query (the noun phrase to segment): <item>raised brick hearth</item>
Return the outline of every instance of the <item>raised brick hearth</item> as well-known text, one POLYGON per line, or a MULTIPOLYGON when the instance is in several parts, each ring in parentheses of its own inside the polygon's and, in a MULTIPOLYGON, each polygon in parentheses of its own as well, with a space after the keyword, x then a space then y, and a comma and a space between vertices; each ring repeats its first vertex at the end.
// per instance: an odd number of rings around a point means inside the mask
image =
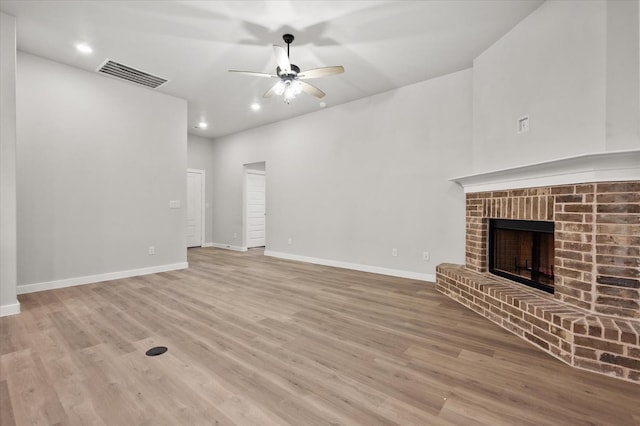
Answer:
POLYGON ((640 181, 627 181, 567 185, 468 193, 466 201, 466 265, 441 264, 437 267, 437 289, 506 329, 520 336, 568 364, 640 383, 640 181), (555 221, 554 296, 488 273, 487 252, 488 223, 490 218, 555 221))

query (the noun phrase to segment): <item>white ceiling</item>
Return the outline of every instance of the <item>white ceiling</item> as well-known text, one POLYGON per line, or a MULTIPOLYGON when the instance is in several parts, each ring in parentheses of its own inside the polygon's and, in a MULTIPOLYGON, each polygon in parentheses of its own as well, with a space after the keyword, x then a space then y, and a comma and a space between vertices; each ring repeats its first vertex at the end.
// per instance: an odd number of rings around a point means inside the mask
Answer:
POLYGON ((261 98, 275 80, 228 73, 228 69, 249 70, 274 74, 276 66, 271 44, 284 44, 281 35, 290 31, 296 38, 291 47, 291 61, 303 70, 332 65, 344 65, 344 74, 309 81, 328 94, 322 100, 329 107, 456 71, 471 67, 473 59, 539 6, 543 0, 391 1, 77 1, 2 1, 0 10, 17 18, 17 49, 94 72, 107 58, 171 80, 156 90, 188 100, 189 132, 208 137, 216 137, 318 110, 320 100, 305 94, 299 95, 289 106, 279 98, 261 98), (95 50, 85 57, 73 48, 76 42, 88 42, 95 50), (193 129, 201 119, 210 123, 207 130, 193 129), (257 112, 249 109, 252 102, 259 102, 263 108, 257 112))

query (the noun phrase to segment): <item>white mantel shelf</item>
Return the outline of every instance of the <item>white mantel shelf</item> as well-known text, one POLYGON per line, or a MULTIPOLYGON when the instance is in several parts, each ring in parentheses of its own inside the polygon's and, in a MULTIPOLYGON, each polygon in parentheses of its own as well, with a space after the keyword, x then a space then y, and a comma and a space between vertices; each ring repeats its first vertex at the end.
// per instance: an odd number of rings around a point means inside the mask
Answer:
POLYGON ((465 193, 469 193, 524 188, 598 182, 640 180, 640 150, 629 150, 582 155, 506 169, 482 173, 450 179, 463 187, 465 193))

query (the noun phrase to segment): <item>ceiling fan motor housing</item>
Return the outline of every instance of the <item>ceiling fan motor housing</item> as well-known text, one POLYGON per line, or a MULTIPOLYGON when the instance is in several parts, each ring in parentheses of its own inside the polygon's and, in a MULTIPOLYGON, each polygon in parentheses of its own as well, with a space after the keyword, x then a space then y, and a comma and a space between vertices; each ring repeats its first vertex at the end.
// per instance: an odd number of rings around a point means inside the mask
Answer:
POLYGON ((283 40, 288 44, 292 43, 294 39, 294 36, 291 34, 283 34, 283 40))
POLYGON ((290 64, 291 68, 291 72, 289 73, 282 73, 282 69, 278 66, 276 70, 276 73, 281 79, 286 80, 291 80, 295 79, 297 75, 300 71, 300 69, 297 65, 293 64, 290 64))

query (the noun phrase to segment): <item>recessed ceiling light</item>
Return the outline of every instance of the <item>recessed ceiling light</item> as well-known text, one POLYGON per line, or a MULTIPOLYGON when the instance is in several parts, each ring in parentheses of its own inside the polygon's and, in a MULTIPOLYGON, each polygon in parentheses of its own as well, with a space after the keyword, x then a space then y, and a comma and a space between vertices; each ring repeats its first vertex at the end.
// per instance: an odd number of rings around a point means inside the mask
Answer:
POLYGON ((205 129, 209 126, 208 125, 207 123, 202 121, 203 122, 198 123, 197 128, 204 129, 205 129))
POLYGON ((326 103, 324 102, 320 102, 319 105, 321 108, 325 108, 326 107, 326 103))
POLYGON ((90 54, 94 51, 93 50, 88 44, 84 43, 76 43, 75 46, 77 51, 84 54, 90 54))
POLYGON ((251 103, 251 108, 253 111, 257 111, 261 109, 261 105, 257 103, 253 103, 252 105, 251 103))

